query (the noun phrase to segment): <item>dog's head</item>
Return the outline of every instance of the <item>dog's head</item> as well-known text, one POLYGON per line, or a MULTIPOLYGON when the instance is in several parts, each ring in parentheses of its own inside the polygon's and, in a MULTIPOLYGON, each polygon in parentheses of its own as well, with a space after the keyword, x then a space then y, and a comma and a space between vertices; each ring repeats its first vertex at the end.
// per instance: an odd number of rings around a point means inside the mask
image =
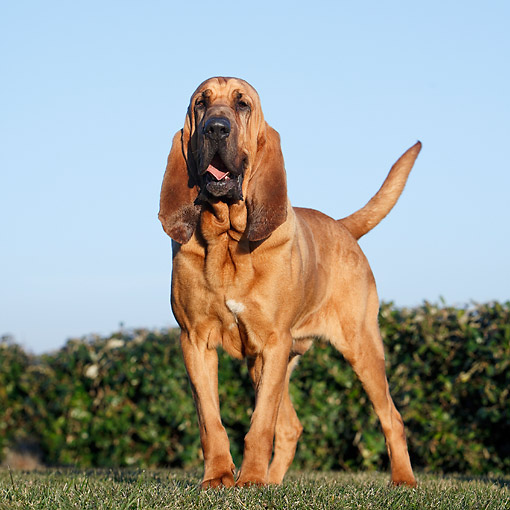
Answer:
POLYGON ((242 200, 242 184, 245 173, 250 164, 250 155, 256 152, 257 135, 263 120, 257 92, 248 84, 242 80, 216 78, 203 83, 192 96, 188 114, 190 122, 190 136, 192 156, 198 177, 201 194, 205 200, 217 198, 221 200, 242 200))
POLYGON ((258 95, 254 88, 241 79, 216 77, 203 82, 192 95, 183 129, 175 135, 162 187, 159 217, 167 234, 181 244, 188 241, 196 228, 203 204, 221 201, 230 204, 245 200, 248 213, 245 235, 250 240, 259 240, 267 237, 286 219, 286 179, 278 134, 264 120, 258 95))

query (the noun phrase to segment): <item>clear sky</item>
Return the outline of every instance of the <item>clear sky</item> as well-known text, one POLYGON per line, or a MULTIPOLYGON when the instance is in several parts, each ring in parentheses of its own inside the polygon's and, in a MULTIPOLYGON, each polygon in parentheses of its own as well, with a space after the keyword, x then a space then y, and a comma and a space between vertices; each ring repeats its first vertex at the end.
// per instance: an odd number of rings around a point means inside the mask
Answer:
POLYGON ((127 327, 166 327, 175 324, 169 306, 170 244, 157 219, 160 186, 173 133, 182 127, 190 95, 201 81, 213 75, 239 76, 250 82, 260 94, 266 119, 281 134, 292 204, 316 208, 338 219, 364 205, 379 187, 394 161, 419 138, 424 146, 401 199, 389 216, 360 242, 373 268, 381 299, 407 307, 444 298, 449 305, 509 299, 510 284, 510 169, 508 152, 510 131, 510 1, 317 1, 189 2, 165 1, 16 1, 3 3, 0 24, 1 77, 0 86, 0 334, 9 334, 35 353, 60 347, 68 338, 115 331, 121 322, 127 327))

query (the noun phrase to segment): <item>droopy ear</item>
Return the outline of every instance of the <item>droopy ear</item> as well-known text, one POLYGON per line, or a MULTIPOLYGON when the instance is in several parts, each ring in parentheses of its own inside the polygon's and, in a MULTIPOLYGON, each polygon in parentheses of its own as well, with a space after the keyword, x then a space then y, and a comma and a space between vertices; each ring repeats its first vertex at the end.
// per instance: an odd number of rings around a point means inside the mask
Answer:
POLYGON ((179 243, 183 244, 189 241, 197 225, 201 208, 194 203, 198 193, 195 183, 189 174, 185 154, 188 145, 189 135, 186 127, 174 136, 172 146, 163 180, 160 198, 160 209, 158 217, 162 224, 164 231, 173 239, 179 243))
POLYGON ((259 136, 257 153, 250 180, 246 198, 248 214, 247 219, 246 237, 251 241, 258 241, 266 238, 287 219, 287 187, 283 156, 281 150, 279 133, 264 122, 266 131, 259 136))

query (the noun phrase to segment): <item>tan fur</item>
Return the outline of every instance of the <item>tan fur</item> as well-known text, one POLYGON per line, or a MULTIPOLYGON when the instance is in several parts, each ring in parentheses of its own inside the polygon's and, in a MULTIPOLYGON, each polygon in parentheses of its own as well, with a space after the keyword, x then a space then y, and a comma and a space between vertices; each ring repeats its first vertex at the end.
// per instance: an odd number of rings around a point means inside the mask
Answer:
POLYGON ((257 92, 244 81, 232 78, 213 78, 201 84, 192 96, 184 128, 174 139, 162 187, 160 217, 164 229, 173 239, 172 309, 181 329, 181 345, 196 405, 205 464, 202 487, 280 483, 292 461, 302 429, 288 394, 289 377, 298 359, 317 337, 327 338, 349 361, 364 385, 382 425, 391 461, 391 479, 394 484, 415 484, 406 444, 403 422, 390 397, 384 366, 384 354, 377 321, 379 303, 370 267, 356 240, 379 222, 392 208, 401 192, 420 148, 418 143, 397 162, 379 192, 364 208, 339 222, 315 210, 292 207, 286 196, 286 180, 278 134, 264 120, 257 92), (256 405, 245 441, 244 459, 236 482, 228 438, 221 421, 217 388, 217 347, 221 346, 236 358, 246 358, 256 392, 256 405), (220 200, 202 200, 199 171, 201 154, 205 146, 203 125, 212 114, 229 118, 232 128, 228 140, 229 161, 244 172, 242 191, 244 199, 230 203, 220 200), (239 105, 239 97, 250 106, 249 116, 239 105))
POLYGON ((391 210, 400 196, 404 188, 408 176, 421 149, 421 143, 418 142, 399 158, 399 159, 393 166, 380 189, 364 207, 347 217, 340 220, 343 225, 347 227, 355 239, 358 239, 374 228, 391 210))

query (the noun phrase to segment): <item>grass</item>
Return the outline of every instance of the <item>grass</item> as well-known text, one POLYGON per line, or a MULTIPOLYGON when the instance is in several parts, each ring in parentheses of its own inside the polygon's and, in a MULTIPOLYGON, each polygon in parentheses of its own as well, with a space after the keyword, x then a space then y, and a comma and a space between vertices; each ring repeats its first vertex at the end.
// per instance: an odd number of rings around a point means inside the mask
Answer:
POLYGON ((261 488, 211 490, 204 491, 198 490, 199 473, 161 470, 154 471, 136 470, 97 470, 51 469, 34 472, 13 471, 3 468, 0 472, 0 510, 15 509, 113 509, 117 510, 140 509, 222 509, 265 509, 385 509, 446 509, 495 509, 499 510, 510 509, 510 476, 494 477, 467 477, 460 475, 435 476, 429 475, 418 475, 419 487, 415 489, 388 487, 388 475, 379 473, 305 473, 291 472, 282 486, 261 488))

